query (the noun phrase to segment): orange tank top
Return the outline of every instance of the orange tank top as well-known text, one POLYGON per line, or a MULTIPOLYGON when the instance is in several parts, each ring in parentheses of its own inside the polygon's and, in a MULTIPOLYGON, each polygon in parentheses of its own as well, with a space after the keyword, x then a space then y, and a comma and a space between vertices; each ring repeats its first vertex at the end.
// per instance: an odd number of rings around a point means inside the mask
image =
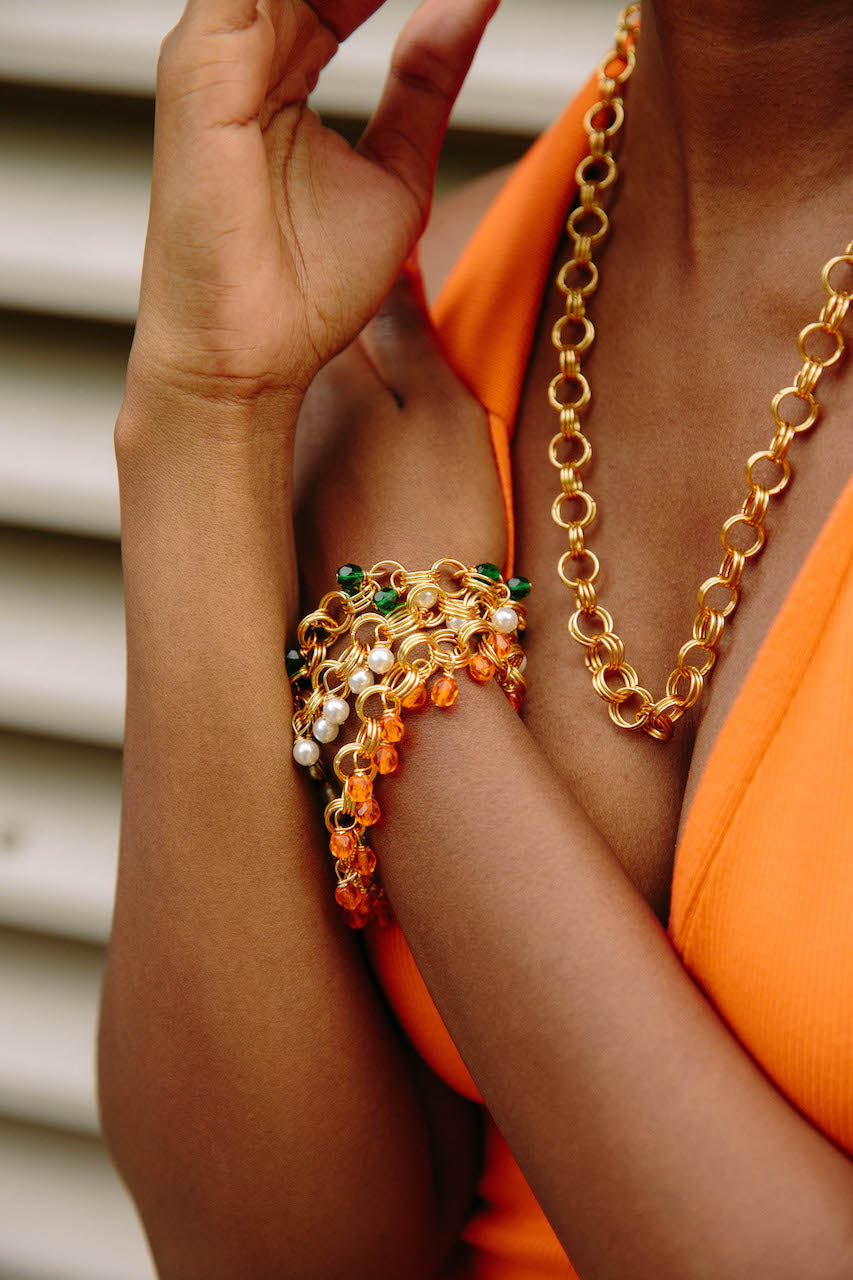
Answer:
MULTIPOLYGON (((853 480, 847 485, 768 634, 716 742, 693 802, 675 858, 670 937, 682 961, 736 1035, 784 1095, 825 1134, 853 1156, 853 705, 853 480)), ((509 573, 513 556, 513 514, 510 445, 519 398, 553 255, 575 192, 572 174, 587 148, 582 116, 598 94, 592 80, 522 160, 479 226, 438 300, 433 316, 450 363, 486 408, 506 508, 509 573)), ((563 1280, 576 1276, 495 1124, 486 1113, 485 1156, 476 1209, 463 1234, 465 1246, 451 1273, 467 1280, 563 1280)), ((479 1103, 480 1097, 423 983, 400 929, 367 930, 371 961, 406 1034, 433 1070, 458 1092, 479 1103)))

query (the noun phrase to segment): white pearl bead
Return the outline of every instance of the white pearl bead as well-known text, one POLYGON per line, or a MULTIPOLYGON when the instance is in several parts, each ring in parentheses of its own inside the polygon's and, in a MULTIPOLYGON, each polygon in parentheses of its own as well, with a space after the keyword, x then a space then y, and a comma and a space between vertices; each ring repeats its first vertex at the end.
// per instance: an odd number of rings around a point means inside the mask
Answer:
POLYGON ((395 660, 393 652, 388 648, 384 646, 376 646, 368 654, 368 665, 372 671, 380 675, 389 672, 395 664, 395 660))
POLYGON ((420 587, 414 594, 415 602, 421 607, 425 609, 432 608, 438 600, 438 593, 436 589, 429 587, 420 587))
POLYGON ((526 670, 528 663, 527 655, 523 655, 523 656, 519 665, 519 671, 523 674, 526 670))
POLYGON ((358 694, 373 684, 373 677, 370 671, 365 667, 357 667, 351 674, 348 681, 349 687, 353 693, 358 694))
POLYGON ((508 634, 514 632, 518 625, 518 616, 515 610, 508 606, 502 606, 493 611, 491 618, 492 624, 497 632, 504 634, 508 634))
POLYGON ((307 738, 301 737, 295 740, 293 751, 293 757, 296 762, 304 767, 308 767, 318 762, 320 752, 317 743, 307 738))
POLYGON ((447 619, 447 627, 457 633, 469 620, 467 618, 463 618, 456 616, 452 616, 447 619))
POLYGON ((337 738, 339 731, 339 726, 329 722, 325 717, 321 716, 314 723, 312 730, 315 738, 322 743, 329 743, 333 741, 337 738))
POLYGON ((345 699, 335 696, 330 696, 324 702, 322 712, 323 717, 331 724, 336 725, 342 725, 347 719, 350 712, 350 707, 348 703, 345 699))

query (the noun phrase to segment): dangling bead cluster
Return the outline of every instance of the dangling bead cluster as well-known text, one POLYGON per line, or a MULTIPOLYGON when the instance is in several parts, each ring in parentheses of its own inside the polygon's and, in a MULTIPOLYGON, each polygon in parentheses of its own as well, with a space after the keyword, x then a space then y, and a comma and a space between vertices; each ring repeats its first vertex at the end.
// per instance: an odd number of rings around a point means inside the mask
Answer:
POLYGON ((516 577, 504 581, 498 567, 488 562, 469 568, 454 560, 442 560, 423 572, 410 572, 394 561, 382 561, 368 571, 348 563, 337 572, 338 590, 326 594, 317 609, 299 622, 296 647, 286 650, 285 663, 293 692, 294 760, 326 787, 325 819, 337 881, 335 897, 351 927, 360 929, 370 920, 387 924, 391 912, 376 872, 376 858, 368 843, 368 832, 382 816, 374 791, 375 776, 393 774, 399 766, 405 713, 428 705, 451 709, 460 694, 456 674, 464 668, 475 685, 496 680, 517 712, 522 706, 526 661, 517 637, 527 626, 523 601, 531 589, 528 579, 516 577), (351 739, 336 751, 330 774, 321 758, 321 747, 335 741, 355 710, 351 739))

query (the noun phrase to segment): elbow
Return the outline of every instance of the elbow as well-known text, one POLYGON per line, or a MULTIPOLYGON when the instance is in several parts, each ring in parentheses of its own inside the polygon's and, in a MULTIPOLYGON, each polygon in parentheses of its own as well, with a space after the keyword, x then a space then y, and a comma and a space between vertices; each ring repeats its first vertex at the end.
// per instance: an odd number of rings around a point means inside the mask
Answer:
POLYGON ((250 1113, 236 1113, 226 1098, 211 1090, 190 1070, 164 1069, 154 1046, 124 1044, 107 1012, 102 1010, 98 1040, 98 1096, 103 1136, 112 1159, 135 1204, 147 1238, 159 1280, 326 1280, 335 1275, 351 1280, 376 1280, 378 1275, 409 1280, 432 1280, 437 1273, 432 1242, 413 1213, 408 1221, 389 1222, 379 1206, 364 1203, 364 1188, 353 1188, 351 1203, 306 1193, 299 1157, 284 1144, 268 1143, 250 1113))

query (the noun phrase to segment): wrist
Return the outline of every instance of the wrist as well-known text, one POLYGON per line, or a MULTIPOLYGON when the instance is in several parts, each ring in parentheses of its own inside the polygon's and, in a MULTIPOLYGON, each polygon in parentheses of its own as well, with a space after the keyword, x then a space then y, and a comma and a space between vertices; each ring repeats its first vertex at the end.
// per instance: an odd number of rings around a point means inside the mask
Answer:
POLYGON ((269 393, 236 404, 202 394, 195 387, 179 387, 149 369, 131 369, 115 429, 115 449, 120 491, 122 539, 126 573, 141 566, 147 579, 153 566, 168 573, 175 561, 192 568, 191 579, 224 581, 227 568, 237 568, 241 583, 257 572, 285 598, 289 613, 295 609, 295 557, 292 528, 292 456, 297 408, 292 398, 269 393))
POLYGON ((123 407, 116 425, 115 445, 120 497, 122 556, 128 621, 137 626, 139 599, 146 602, 144 610, 164 619, 179 603, 208 628, 213 617, 225 620, 218 630, 244 626, 246 617, 252 617, 258 638, 272 636, 276 653, 283 642, 282 621, 295 615, 297 607, 297 572, 293 538, 290 454, 281 437, 265 429, 253 435, 244 416, 235 421, 242 434, 228 435, 226 429, 235 425, 234 416, 214 410, 214 417, 199 423, 189 420, 197 405, 170 394, 152 400, 123 407), (173 416, 179 413, 182 431, 172 430, 173 416))
POLYGON ((248 379, 221 373, 200 375, 176 364, 149 360, 136 354, 136 344, 130 355, 124 396, 115 427, 116 454, 120 465, 123 455, 161 448, 172 455, 198 458, 225 450, 229 455, 282 454, 290 458, 303 392, 300 388, 268 379, 248 379))

